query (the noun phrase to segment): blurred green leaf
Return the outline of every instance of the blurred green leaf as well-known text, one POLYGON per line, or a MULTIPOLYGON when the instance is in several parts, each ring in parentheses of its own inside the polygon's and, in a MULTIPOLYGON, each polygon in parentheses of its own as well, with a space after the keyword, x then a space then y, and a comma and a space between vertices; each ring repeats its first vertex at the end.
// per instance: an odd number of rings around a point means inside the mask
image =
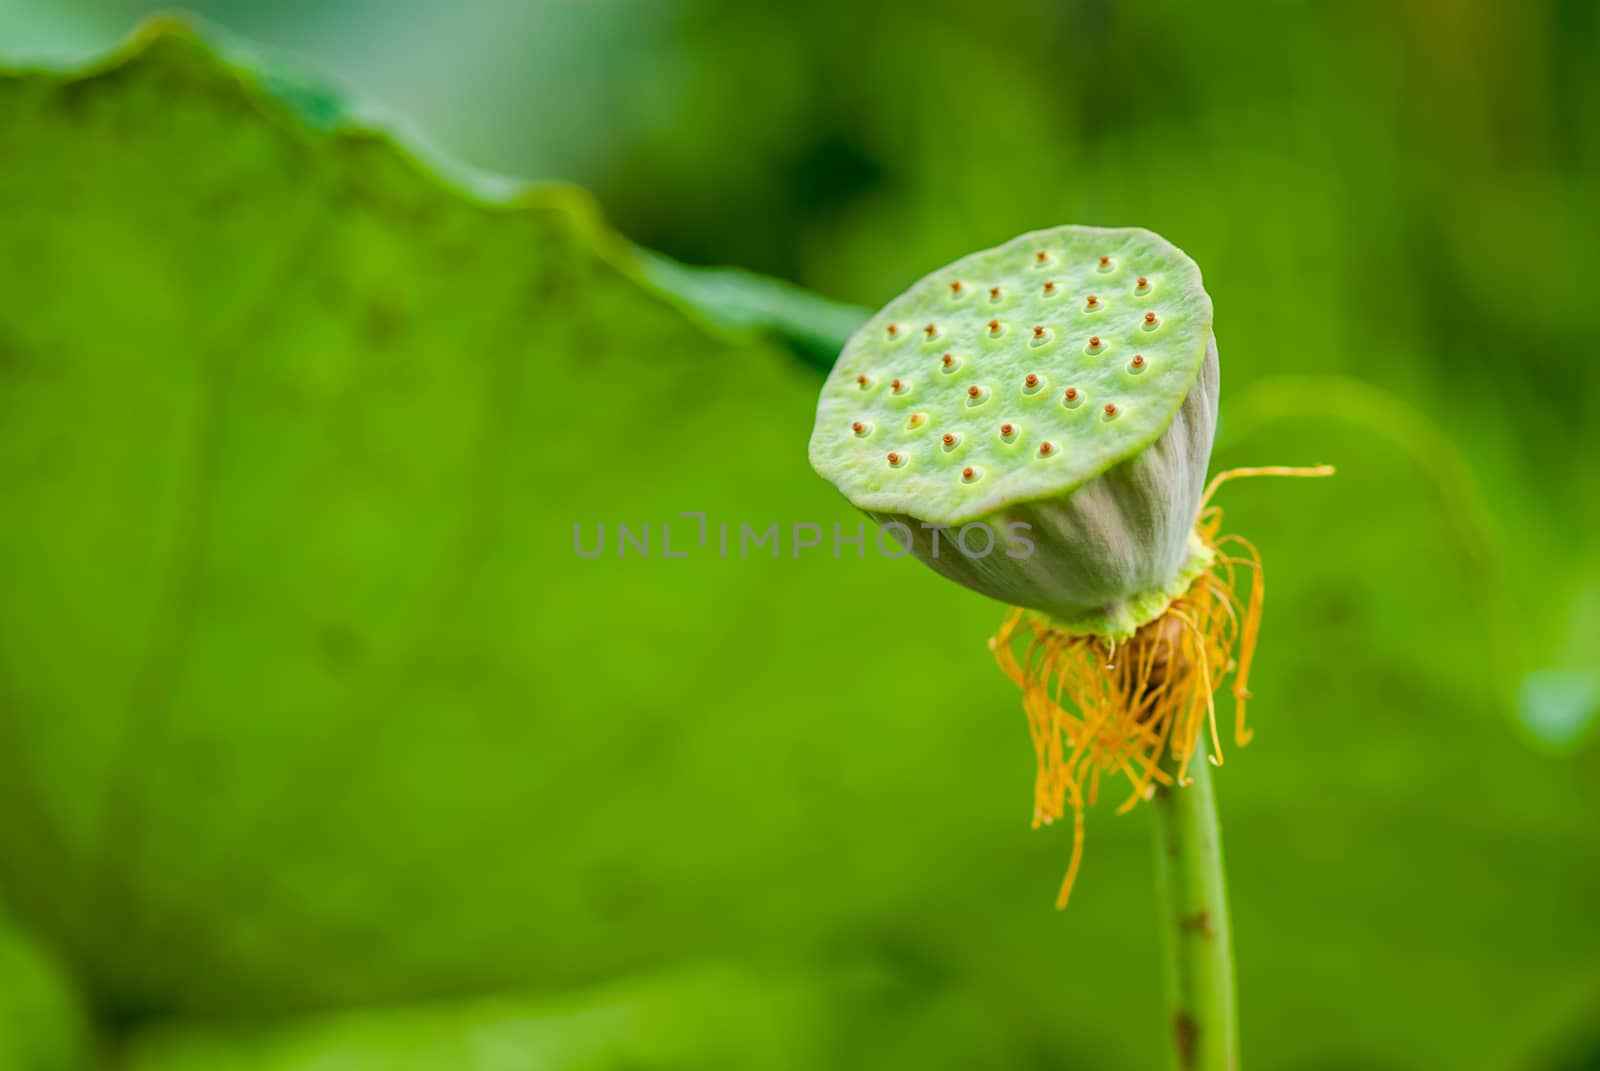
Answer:
POLYGON ((1006 1025, 971 987, 914 985, 879 966, 844 961, 824 975, 707 965, 622 980, 540 999, 512 995, 320 1014, 269 1027, 182 1021, 164 1022, 137 1032, 126 1047, 129 1071, 310 1071, 325 1068, 384 1071, 632 1071, 640 1067, 682 1071, 803 1071, 840 1066, 941 1065, 1021 1071, 1035 1066, 1024 1040, 1008 1034, 1006 1025))
POLYGON ((775 987, 721 968, 613 984, 600 990, 540 1001, 507 997, 309 1016, 291 1025, 276 1028, 215 1026, 201 1023, 164 1023, 140 1033, 129 1046, 128 1067, 134 1071, 296 1071, 333 1066, 351 1071, 492 1071, 536 1068, 542 1071, 624 1071, 637 1067, 769 1071, 815 1067, 814 1017, 818 994, 793 985, 775 987))
POLYGON ((25 934, 16 930, 4 912, 0 912, 0 1071, 74 1071, 91 1067, 92 1047, 87 1019, 68 980, 45 950, 25 934))
POLYGON ((871 310, 828 300, 785 282, 735 268, 691 268, 656 253, 639 249, 644 274, 653 283, 715 327, 733 332, 748 331, 771 333, 787 343, 797 356, 822 372, 830 370, 851 333, 867 319, 871 310))

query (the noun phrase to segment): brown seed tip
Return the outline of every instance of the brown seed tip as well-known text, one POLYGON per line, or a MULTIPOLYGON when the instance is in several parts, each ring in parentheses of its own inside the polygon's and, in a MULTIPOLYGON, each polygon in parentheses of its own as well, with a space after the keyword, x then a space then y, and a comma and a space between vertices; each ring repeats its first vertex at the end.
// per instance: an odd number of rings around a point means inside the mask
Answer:
POLYGON ((1000 323, 997 319, 989 321, 988 328, 991 333, 998 333, 1000 329, 1000 323))
POLYGON ((946 352, 941 359, 942 365, 947 368, 952 366, 955 360, 952 354, 946 352))
POLYGON ((1041 326, 1035 326, 1033 329, 1033 337, 1037 339, 1042 339, 1045 335, 1045 328, 1041 326))
POLYGON ((947 447, 953 446, 956 441, 954 434, 950 433, 945 433, 942 437, 943 444, 947 447))
POLYGON ((893 338, 898 334, 899 330, 898 325, 890 323, 892 324, 887 325, 886 332, 889 337, 893 338))
POLYGON ((899 379, 897 378, 891 381, 891 388, 894 393, 901 393, 905 388, 905 384, 899 379))
POLYGON ((978 398, 981 393, 980 387, 976 385, 973 385, 968 388, 967 394, 972 398, 978 398))
POLYGON ((1136 354, 1132 359, 1131 363, 1133 368, 1141 368, 1145 365, 1145 360, 1142 356, 1136 354))
POLYGON ((868 377, 863 374, 856 376, 856 381, 859 387, 865 388, 868 385, 869 381, 868 377))
POLYGON ((1036 254, 1036 262, 1041 264, 1046 262, 1047 258, 1047 253, 1043 251, 1038 251, 1036 254))
POLYGON ((898 465, 901 460, 901 456, 897 453, 891 452, 887 454, 887 461, 892 465, 898 465))
POLYGON ((1055 281, 1046 281, 1043 285, 1043 289, 1046 294, 1053 293, 1056 287, 1055 281))
POLYGON ((1089 347, 1092 349, 1098 349, 1102 342, 1098 336, 1091 336, 1089 343, 1089 347))
POLYGON ((964 479, 969 481, 973 479, 975 475, 975 470, 970 467, 965 467, 962 471, 962 475, 964 479))
POLYGON ((1048 441, 1043 441, 1039 447, 1039 454, 1042 456, 1049 456, 1054 450, 1053 444, 1048 441))
POLYGON ((1107 403, 1104 408, 1104 411, 1107 416, 1113 416, 1117 413, 1117 408, 1114 403, 1107 403))
POLYGON ((1109 256, 1103 255, 1099 259, 1099 264, 1101 268, 1109 267, 1110 263, 1110 259, 1109 256))
POLYGON ((931 339, 939 332, 936 325, 930 323, 923 328, 924 332, 927 337, 931 339))
POLYGON ((989 293, 990 299, 998 299, 1001 294, 1001 288, 997 286, 990 288, 989 293))
POLYGON ((959 281, 952 281, 949 285, 952 294, 959 294, 963 288, 963 284, 959 281))
POLYGON ((1157 315, 1153 312, 1147 312, 1144 316, 1144 323, 1147 325, 1154 325, 1157 321, 1157 315))
POLYGON ((1037 374, 1029 373, 1025 378, 1025 385, 1030 388, 1037 386, 1039 381, 1037 374))
POLYGON ((913 413, 909 419, 910 426, 920 426, 925 420, 925 414, 919 413, 913 413))
POLYGON ((1074 388, 1068 388, 1065 392, 1064 398, 1068 401, 1074 401, 1078 396, 1078 391, 1074 388))
POLYGON ((1007 423, 1002 425, 1000 431, 1002 436, 1010 438, 1013 435, 1015 430, 1012 424, 1007 423))
POLYGON ((865 430, 865 425, 860 422, 853 422, 851 428, 854 433, 858 435, 862 434, 865 430))
POLYGON ((1146 289, 1148 286, 1148 279, 1142 276, 1137 278, 1136 284, 1139 289, 1146 289))
POLYGON ((1089 295, 1086 300, 1086 304, 1088 308, 1092 309, 1097 307, 1099 303, 1098 297, 1094 295, 1089 295))

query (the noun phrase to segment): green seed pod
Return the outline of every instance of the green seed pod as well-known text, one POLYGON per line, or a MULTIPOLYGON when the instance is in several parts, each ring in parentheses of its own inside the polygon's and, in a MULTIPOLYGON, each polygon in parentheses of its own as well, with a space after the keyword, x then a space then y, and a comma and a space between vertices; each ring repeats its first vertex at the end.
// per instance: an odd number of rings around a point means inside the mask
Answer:
POLYGON ((912 552, 941 574, 995 599, 1047 613, 1062 631, 1124 638, 1160 613, 1210 561, 1210 552, 1192 535, 1215 429, 1219 375, 1210 301, 1195 263, 1171 243, 1144 229, 1067 226, 1027 234, 931 273, 887 305, 851 337, 823 388, 809 452, 813 467, 879 523, 897 522, 910 532, 912 552))

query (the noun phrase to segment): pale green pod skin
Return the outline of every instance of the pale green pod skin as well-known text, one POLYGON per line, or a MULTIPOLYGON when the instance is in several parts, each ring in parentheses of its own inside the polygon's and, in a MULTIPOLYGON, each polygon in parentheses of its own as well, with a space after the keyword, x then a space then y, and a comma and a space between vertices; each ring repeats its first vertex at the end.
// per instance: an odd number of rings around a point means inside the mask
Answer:
POLYGON ((1161 237, 1144 230, 1063 227, 1029 234, 957 262, 924 278, 866 323, 847 344, 822 393, 810 450, 813 466, 874 519, 907 527, 913 553, 940 574, 1002 602, 1043 612, 1063 631, 1125 638, 1164 609, 1212 559, 1193 534, 1215 430, 1219 374, 1209 299, 1193 261, 1161 237))

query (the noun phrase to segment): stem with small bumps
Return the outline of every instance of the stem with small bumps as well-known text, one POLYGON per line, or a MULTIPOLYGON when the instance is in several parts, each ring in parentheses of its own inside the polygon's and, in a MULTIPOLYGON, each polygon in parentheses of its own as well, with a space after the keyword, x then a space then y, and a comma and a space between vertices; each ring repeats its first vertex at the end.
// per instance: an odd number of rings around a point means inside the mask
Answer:
MULTIPOLYGON (((1181 786, 1159 786, 1153 801, 1157 875, 1166 966, 1168 1027, 1173 1066, 1183 1071, 1236 1071, 1239 1065, 1238 1027, 1231 931, 1223 869, 1220 835, 1209 764, 1203 749, 1199 749, 1190 764, 1191 783, 1181 786)), ((1169 761, 1166 768, 1176 775, 1175 765, 1169 761)))

